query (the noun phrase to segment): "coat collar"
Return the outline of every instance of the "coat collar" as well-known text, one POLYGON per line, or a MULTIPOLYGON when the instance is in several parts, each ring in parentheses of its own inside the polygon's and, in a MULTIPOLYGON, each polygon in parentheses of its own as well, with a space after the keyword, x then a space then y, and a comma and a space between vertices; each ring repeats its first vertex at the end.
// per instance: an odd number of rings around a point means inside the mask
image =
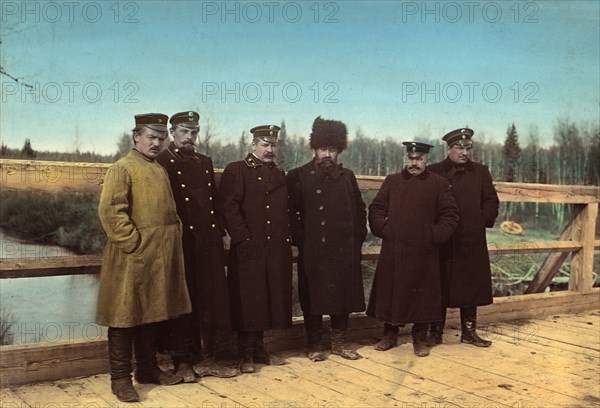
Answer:
POLYGON ((156 161, 152 158, 148 157, 136 149, 134 148, 132 148, 131 152, 129 153, 135 157, 141 158, 148 162, 152 162, 156 161))
POLYGON ((174 143, 173 140, 169 145, 167 149, 171 156, 175 158, 178 161, 182 161, 188 158, 190 158, 198 162, 200 162, 200 158, 198 153, 194 151, 193 155, 184 155, 180 150, 174 143))
POLYGON ((448 171, 452 169, 457 169, 456 171, 468 170, 472 170, 473 168, 473 163, 470 159, 464 164, 459 164, 455 163, 452 161, 447 157, 446 158, 442 163, 443 166, 446 171, 448 171))
POLYGON ((252 153, 247 153, 249 154, 245 157, 244 161, 248 167, 254 168, 259 167, 265 165, 266 167, 273 168, 273 167, 278 168, 277 164, 273 162, 264 162, 259 159, 252 153))

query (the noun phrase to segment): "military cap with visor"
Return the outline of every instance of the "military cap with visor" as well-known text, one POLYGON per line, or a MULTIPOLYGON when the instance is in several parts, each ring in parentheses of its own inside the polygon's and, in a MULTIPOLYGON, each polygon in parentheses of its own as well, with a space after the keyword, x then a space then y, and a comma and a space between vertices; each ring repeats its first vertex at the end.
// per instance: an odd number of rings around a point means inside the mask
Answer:
POLYGON ((172 126, 174 128, 179 125, 187 128, 194 129, 199 129, 199 122, 200 116, 197 112, 193 111, 186 111, 184 112, 180 112, 175 114, 171 116, 169 122, 172 126))
POLYGON ((147 113, 145 114, 141 114, 135 115, 135 121, 136 127, 146 127, 152 130, 163 132, 167 132, 167 126, 168 116, 164 114, 158 113, 147 113))
POLYGON ((277 143, 278 132, 279 132, 281 128, 275 125, 263 125, 259 126, 256 126, 249 131, 252 133, 254 138, 258 138, 265 142, 274 144, 277 143))
POLYGON ((461 128, 450 131, 441 138, 447 143, 448 147, 456 145, 460 145, 466 147, 470 147, 473 143, 471 139, 474 133, 473 129, 465 128, 461 128))
POLYGON ((433 146, 429 144, 420 142, 412 141, 409 141, 401 143, 406 146, 407 154, 410 156, 420 157, 424 154, 428 154, 430 150, 433 146))

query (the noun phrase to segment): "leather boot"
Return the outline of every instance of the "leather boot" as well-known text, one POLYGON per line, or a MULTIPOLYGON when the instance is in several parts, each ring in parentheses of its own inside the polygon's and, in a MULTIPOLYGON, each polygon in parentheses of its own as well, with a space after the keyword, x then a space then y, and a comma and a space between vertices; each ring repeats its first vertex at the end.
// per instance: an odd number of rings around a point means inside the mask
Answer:
POLYGON ((212 330, 208 328, 204 337, 204 348, 199 344, 196 352, 193 358, 193 367, 194 371, 198 377, 212 376, 220 378, 230 378, 239 375, 240 371, 236 368, 224 366, 216 362, 217 339, 218 335, 216 330, 212 330))
POLYGON ((161 385, 172 385, 182 382, 182 377, 176 375, 163 372, 158 366, 156 358, 156 326, 152 323, 136 327, 134 339, 134 349, 136 361, 136 369, 135 378, 138 383, 149 383, 161 385))
POLYGON ((444 322, 436 322, 434 323, 430 323, 429 328, 429 332, 426 339, 426 344, 428 347, 432 347, 436 345, 442 344, 443 338, 444 322))
POLYGON ((173 356, 173 362, 175 375, 181 377, 184 383, 192 383, 196 382, 196 376, 191 364, 187 356, 173 356))
POLYGON ((471 344, 478 347, 489 347, 492 343, 491 341, 483 339, 477 334, 476 330, 477 326, 476 313, 476 307, 471 307, 467 308, 461 308, 461 343, 471 344))
POLYGON ((198 377, 212 376, 220 378, 231 378, 236 376, 240 374, 240 370, 236 368, 223 366, 216 362, 214 358, 210 357, 202 360, 198 363, 193 365, 193 370, 198 377))
POLYGON ((397 340, 399 329, 398 325, 393 325, 388 323, 384 323, 384 333, 382 339, 376 344, 374 348, 378 351, 385 351, 397 346, 397 340))
POLYGON ((254 373, 255 369, 253 357, 254 353, 254 343, 256 335, 255 332, 250 332, 238 331, 238 348, 240 361, 239 364, 241 373, 254 373))
POLYGON ((307 356, 312 362, 324 361, 326 357, 323 351, 322 342, 322 334, 323 330, 322 325, 322 315, 315 315, 305 314, 304 317, 305 328, 307 337, 307 346, 308 344, 307 356))
POLYGON ((429 350, 426 344, 426 339, 428 327, 428 323, 416 323, 413 325, 412 332, 413 342, 414 354, 419 357, 424 357, 429 355, 429 350))
POLYGON ((266 350, 264 342, 264 333, 265 332, 261 331, 257 333, 254 345, 253 359, 255 363, 263 364, 268 365, 283 365, 288 363, 284 358, 268 353, 266 350))
POLYGON ((356 360, 361 358, 360 354, 353 350, 347 347, 346 340, 346 330, 331 328, 331 353, 342 357, 349 360, 356 360))
POLYGON ((110 367, 111 389, 114 395, 122 402, 135 402, 139 401, 139 397, 132 384, 131 375, 132 368, 131 363, 133 339, 133 328, 115 328, 109 327, 108 332, 108 346, 110 367))

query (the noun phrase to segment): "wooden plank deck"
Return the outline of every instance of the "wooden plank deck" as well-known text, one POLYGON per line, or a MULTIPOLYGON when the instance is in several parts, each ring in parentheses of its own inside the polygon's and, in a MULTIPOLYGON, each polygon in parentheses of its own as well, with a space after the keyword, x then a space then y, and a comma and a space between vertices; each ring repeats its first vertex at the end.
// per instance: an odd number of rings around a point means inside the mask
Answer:
POLYGON ((229 379, 206 378, 196 384, 184 384, 168 387, 135 384, 142 400, 139 404, 120 403, 111 393, 108 374, 0 389, 0 407, 13 408, 87 407, 91 408, 136 406, 141 407, 264 408, 282 408, 403 407, 407 408, 478 407, 493 408, 600 407, 600 309, 582 313, 554 315, 544 319, 511 321, 482 326, 482 333, 494 342, 491 348, 483 349, 461 344, 458 327, 447 328, 443 344, 432 349, 429 358, 418 358, 413 355, 408 327, 401 330, 400 346, 386 352, 377 352, 372 348, 378 338, 366 337, 355 343, 364 359, 349 362, 337 356, 330 356, 325 362, 313 363, 306 359, 303 350, 291 350, 278 353, 288 358, 290 364, 277 367, 259 366, 258 373, 229 379))

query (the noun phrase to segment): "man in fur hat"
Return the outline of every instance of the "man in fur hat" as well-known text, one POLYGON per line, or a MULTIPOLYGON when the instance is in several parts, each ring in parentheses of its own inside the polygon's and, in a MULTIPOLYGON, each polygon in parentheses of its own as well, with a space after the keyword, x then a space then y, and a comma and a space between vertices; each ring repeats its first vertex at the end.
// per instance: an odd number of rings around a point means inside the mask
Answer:
POLYGON ((322 119, 318 116, 313 123, 309 146, 314 150, 314 159, 308 163, 290 171, 287 177, 289 200, 289 208, 292 243, 299 248, 298 269, 298 282, 300 302, 303 311, 308 343, 308 358, 315 362, 326 359, 322 349, 322 317, 325 313, 331 317, 331 352, 347 359, 354 360, 361 357, 357 352, 349 348, 345 341, 350 312, 364 311, 365 307, 361 268, 361 246, 366 236, 366 209, 354 173, 338 164, 338 156, 347 146, 347 130, 345 124, 339 121, 322 119))

